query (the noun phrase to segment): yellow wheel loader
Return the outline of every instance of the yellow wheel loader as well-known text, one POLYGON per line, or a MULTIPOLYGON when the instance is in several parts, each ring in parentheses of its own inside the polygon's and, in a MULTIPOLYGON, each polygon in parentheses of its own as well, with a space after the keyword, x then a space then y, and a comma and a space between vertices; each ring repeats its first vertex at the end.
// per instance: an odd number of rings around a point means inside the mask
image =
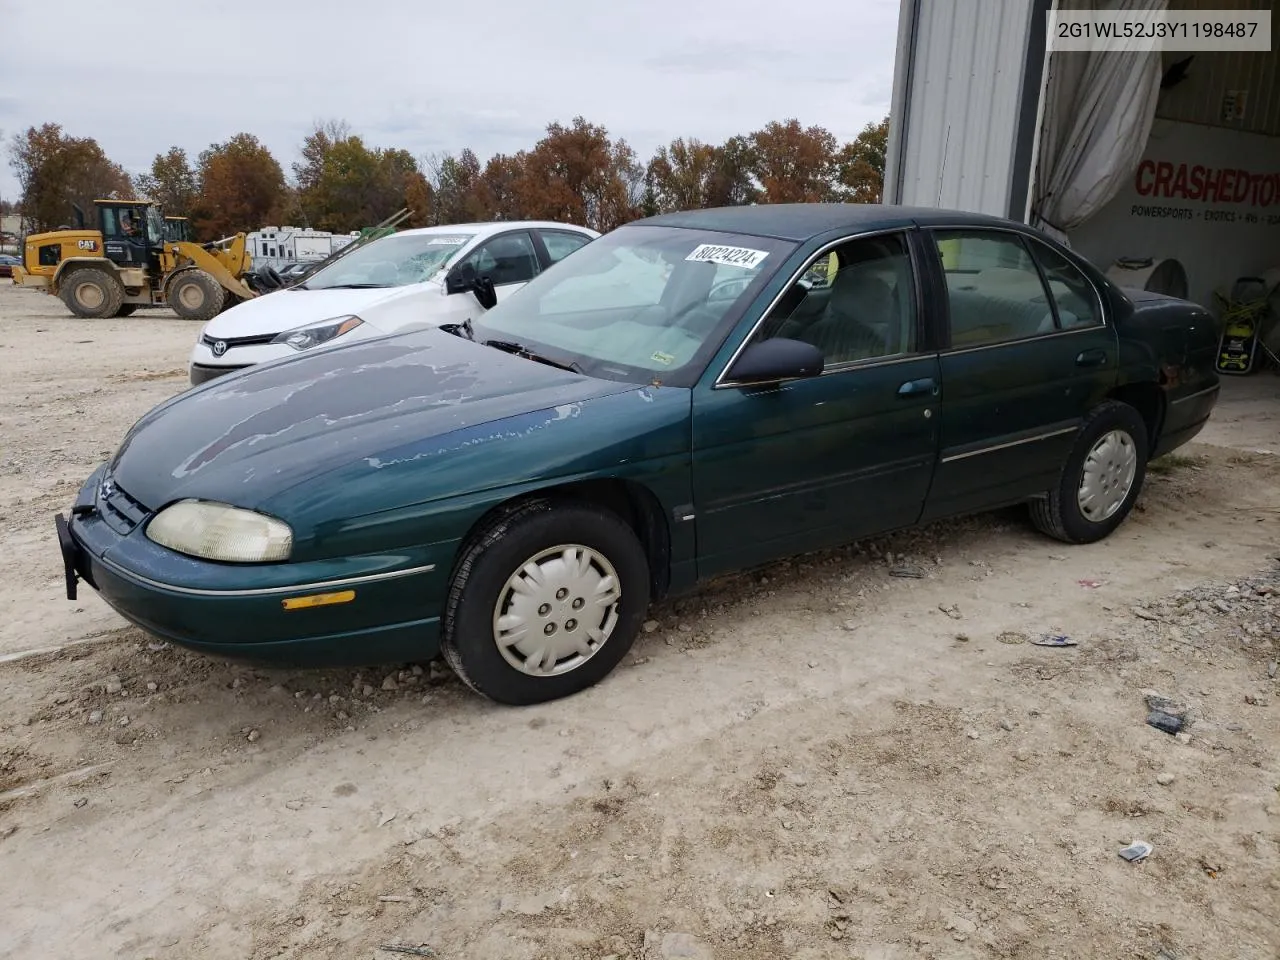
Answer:
POLYGON ((259 295, 244 281, 252 265, 244 233, 206 245, 186 240, 186 218, 164 218, 158 206, 148 201, 95 200, 98 230, 68 229, 26 236, 23 245, 22 267, 13 267, 13 283, 60 297, 74 315, 85 318, 127 317, 139 306, 169 305, 182 318, 204 322, 236 303, 259 295))

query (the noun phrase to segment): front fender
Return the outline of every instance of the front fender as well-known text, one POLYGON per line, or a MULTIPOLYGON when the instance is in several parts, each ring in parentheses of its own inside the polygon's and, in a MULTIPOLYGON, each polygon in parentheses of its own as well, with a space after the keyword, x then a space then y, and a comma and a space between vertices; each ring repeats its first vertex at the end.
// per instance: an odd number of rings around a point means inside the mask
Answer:
POLYGON ((263 502, 260 509, 288 521, 295 531, 294 557, 302 561, 461 540, 481 516, 505 501, 546 488, 589 480, 613 479, 637 482, 653 493, 668 519, 680 505, 691 503, 689 419, 691 392, 678 388, 639 387, 628 391, 518 415, 428 438, 412 440, 305 481, 263 502))

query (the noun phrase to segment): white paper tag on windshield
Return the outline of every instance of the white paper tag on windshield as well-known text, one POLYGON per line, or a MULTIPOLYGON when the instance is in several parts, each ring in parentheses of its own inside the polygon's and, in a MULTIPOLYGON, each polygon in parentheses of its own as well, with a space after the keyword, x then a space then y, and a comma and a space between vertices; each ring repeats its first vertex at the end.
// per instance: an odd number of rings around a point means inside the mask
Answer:
POLYGON ((686 261, 707 262, 740 267, 746 269, 754 269, 768 256, 769 252, 740 247, 709 244, 700 244, 685 259, 686 261))
POLYGON ((460 245, 468 241, 469 237, 437 237, 429 240, 428 245, 460 245))

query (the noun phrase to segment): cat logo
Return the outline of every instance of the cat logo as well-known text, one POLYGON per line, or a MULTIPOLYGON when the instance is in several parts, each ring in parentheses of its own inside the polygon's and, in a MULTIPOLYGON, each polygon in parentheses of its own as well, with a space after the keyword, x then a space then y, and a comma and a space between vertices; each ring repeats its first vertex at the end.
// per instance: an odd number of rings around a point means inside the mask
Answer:
POLYGON ((78 241, 77 245, 80 250, 89 251, 97 251, 97 241, 90 239, 82 239, 78 241))

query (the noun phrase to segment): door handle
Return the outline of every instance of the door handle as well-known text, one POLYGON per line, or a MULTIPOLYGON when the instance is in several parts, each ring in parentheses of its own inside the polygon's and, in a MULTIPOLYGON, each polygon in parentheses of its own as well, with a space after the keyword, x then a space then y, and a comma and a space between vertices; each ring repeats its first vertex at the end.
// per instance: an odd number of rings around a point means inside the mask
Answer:
POLYGON ((1075 362, 1077 366, 1086 367, 1103 366, 1107 361, 1107 355, 1105 351, 1101 349, 1092 349, 1081 352, 1077 356, 1075 362))
POLYGON ((909 381, 902 383, 897 392, 900 397, 914 397, 924 394, 937 395, 938 387, 934 378, 929 377, 909 381))

